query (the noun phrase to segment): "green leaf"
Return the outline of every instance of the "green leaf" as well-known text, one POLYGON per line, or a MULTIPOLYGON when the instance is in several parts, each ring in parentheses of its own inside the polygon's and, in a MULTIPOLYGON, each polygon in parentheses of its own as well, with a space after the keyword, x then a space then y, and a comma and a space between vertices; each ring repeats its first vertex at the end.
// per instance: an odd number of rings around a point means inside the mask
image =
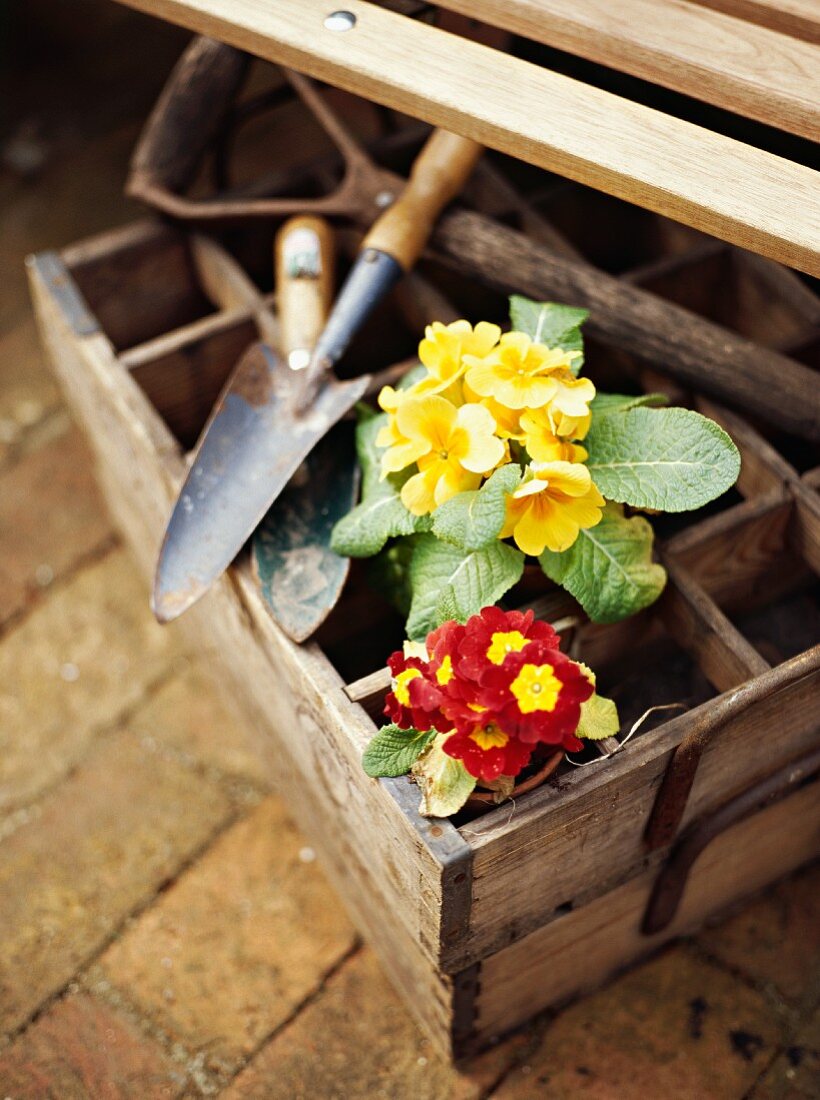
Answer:
POLYGON ((362 757, 363 766, 367 775, 373 777, 396 777, 408 773, 418 757, 435 735, 435 731, 404 730, 394 724, 383 726, 369 743, 362 757))
POLYGON ((653 393, 637 395, 610 394, 597 392, 590 405, 590 410, 593 414, 593 418, 618 412, 624 412, 636 407, 649 406, 655 407, 668 405, 668 397, 662 393, 653 393))
POLYGON ((683 408, 655 409, 642 407, 593 419, 590 431, 584 442, 589 454, 587 465, 596 486, 607 499, 642 507, 672 512, 696 509, 719 496, 736 482, 740 468, 740 454, 728 434, 714 422, 695 412, 683 408))
POLYGON ((644 517, 625 518, 621 506, 608 504, 598 525, 581 531, 574 545, 560 554, 546 550, 538 559, 548 577, 568 590, 578 601, 593 621, 602 623, 618 621, 652 604, 663 590, 666 580, 665 569, 651 561, 653 530, 644 517))
POLYGON ((400 496, 401 488, 412 474, 412 468, 381 480, 381 461, 382 449, 376 446, 375 440, 378 433, 387 420, 387 413, 361 420, 357 427, 356 440, 357 453, 363 477, 361 502, 334 527, 330 546, 336 554, 351 557, 369 557, 379 552, 390 538, 410 535, 418 531, 429 530, 432 521, 429 516, 418 517, 409 512, 402 502, 400 496))
POLYGON ((520 551, 497 540, 489 546, 474 551, 464 551, 429 534, 420 537, 411 563, 410 572, 413 597, 406 629, 410 640, 423 640, 427 634, 449 618, 456 618, 463 621, 486 606, 494 603, 520 579, 524 565, 524 556, 520 551))
POLYGON ((521 480, 521 470, 517 463, 508 463, 494 472, 479 490, 461 492, 438 507, 433 514, 432 530, 440 538, 465 550, 480 549, 497 539, 504 523, 506 512, 506 497, 516 489, 521 480))
POLYGON ((378 491, 381 485, 381 461, 384 450, 376 445, 376 439, 381 429, 388 424, 388 413, 381 412, 375 415, 360 416, 356 432, 356 452, 362 471, 363 484, 362 495, 363 500, 372 493, 378 491))
POLYGON ((579 724, 575 732, 578 738, 589 740, 601 740, 617 734, 620 728, 620 722, 616 705, 613 700, 594 694, 582 704, 579 724))
POLYGON ((462 808, 476 784, 476 779, 467 772, 462 762, 445 754, 442 746, 448 734, 438 734, 412 766, 412 772, 422 793, 420 812, 423 816, 436 817, 448 817, 462 808))
POLYGON ((335 526, 331 541, 331 547, 336 554, 351 557, 369 557, 379 552, 390 538, 408 535, 420 530, 428 529, 430 524, 429 517, 416 517, 405 508, 395 487, 388 478, 382 491, 373 492, 335 526))
POLYGON ((394 540, 368 562, 367 571, 368 581, 374 589, 384 594, 405 620, 409 613, 411 596, 409 569, 418 536, 414 535, 394 540))
POLYGON ((512 295, 510 299, 510 316, 512 329, 528 334, 534 342, 538 342, 552 348, 558 347, 566 351, 580 351, 582 355, 573 360, 572 368, 573 373, 577 374, 583 364, 583 340, 579 326, 588 318, 588 310, 551 302, 538 303, 520 295, 512 295))

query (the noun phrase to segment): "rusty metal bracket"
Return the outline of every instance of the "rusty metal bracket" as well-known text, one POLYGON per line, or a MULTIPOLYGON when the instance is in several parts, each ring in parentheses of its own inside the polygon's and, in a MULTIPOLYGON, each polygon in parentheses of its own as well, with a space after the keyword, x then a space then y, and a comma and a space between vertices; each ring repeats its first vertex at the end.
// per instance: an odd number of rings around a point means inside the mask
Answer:
POLYGON ((311 80, 289 69, 281 69, 291 86, 327 134, 343 161, 343 176, 337 187, 322 197, 264 197, 228 192, 205 198, 191 198, 184 193, 193 180, 207 149, 215 144, 227 125, 241 117, 242 111, 232 113, 233 103, 244 81, 251 57, 229 46, 206 38, 196 38, 179 60, 153 110, 135 149, 126 186, 127 194, 172 217, 200 223, 289 216, 296 213, 346 216, 360 224, 370 224, 385 206, 389 205, 407 182, 397 174, 376 164, 336 111, 332 109, 311 80))
POLYGON ((680 743, 675 750, 666 771, 649 819, 645 835, 645 845, 651 851, 672 843, 681 823, 703 753, 707 745, 728 722, 736 718, 754 704, 814 673, 820 668, 820 646, 816 646, 800 656, 757 677, 724 695, 709 708, 705 708, 691 731, 680 743))
POLYGON ((646 935, 656 934, 667 928, 676 915, 693 865, 707 846, 727 829, 792 793, 801 786, 816 780, 820 774, 820 746, 789 764, 735 796, 715 811, 696 822, 679 840, 659 874, 651 893, 642 924, 642 932, 646 935))

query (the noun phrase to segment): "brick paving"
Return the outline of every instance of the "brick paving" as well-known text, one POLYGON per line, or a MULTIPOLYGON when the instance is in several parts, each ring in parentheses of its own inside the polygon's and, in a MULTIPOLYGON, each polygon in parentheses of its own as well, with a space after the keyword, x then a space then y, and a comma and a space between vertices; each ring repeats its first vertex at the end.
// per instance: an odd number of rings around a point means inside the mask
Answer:
MULTIPOLYGON (((166 62, 179 38, 107 3, 79 3, 109 47, 100 81, 114 88, 118 62, 134 84, 113 102, 99 95, 99 81, 85 88, 71 59, 72 29, 57 15, 60 5, 39 0, 30 7, 64 46, 73 83, 68 102, 90 108, 74 131, 59 130, 37 175, 25 179, 0 159, 0 237, 5 275, 0 304, 0 1001, 0 1098, 121 1098, 184 1097, 459 1100, 530 1098, 792 1100, 820 1095, 818 870, 797 874, 694 939, 678 944, 581 1002, 541 1018, 456 1071, 440 1062, 411 1021, 324 881, 321 868, 273 794, 251 731, 237 725, 212 694, 205 670, 187 654, 175 631, 159 629, 148 613, 146 592, 101 507, 84 445, 67 416, 37 346, 25 301, 21 257, 33 248, 53 247, 127 219, 133 212, 118 194, 137 120, 163 72, 146 75, 129 60, 131 42, 141 35, 166 62)), ((31 124, 50 134, 47 95, 31 124)))

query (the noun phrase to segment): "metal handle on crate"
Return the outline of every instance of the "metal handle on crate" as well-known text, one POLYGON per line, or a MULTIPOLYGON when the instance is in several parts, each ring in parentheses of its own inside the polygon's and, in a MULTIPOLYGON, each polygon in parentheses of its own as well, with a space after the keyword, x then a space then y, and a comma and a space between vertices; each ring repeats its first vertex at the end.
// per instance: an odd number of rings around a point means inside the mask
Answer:
POLYGON ((803 785, 816 780, 820 771, 820 746, 809 753, 748 788, 693 825, 678 841, 656 879, 642 922, 642 933, 647 936, 661 932, 672 922, 678 910, 692 867, 707 846, 727 829, 790 794, 803 785))
POLYGON ((702 755, 708 743, 729 721, 738 717, 750 707, 773 694, 790 686, 820 669, 820 644, 795 658, 749 681, 723 696, 710 707, 704 711, 694 727, 673 752, 650 816, 645 834, 645 843, 650 851, 666 846, 672 842, 683 818, 702 755))

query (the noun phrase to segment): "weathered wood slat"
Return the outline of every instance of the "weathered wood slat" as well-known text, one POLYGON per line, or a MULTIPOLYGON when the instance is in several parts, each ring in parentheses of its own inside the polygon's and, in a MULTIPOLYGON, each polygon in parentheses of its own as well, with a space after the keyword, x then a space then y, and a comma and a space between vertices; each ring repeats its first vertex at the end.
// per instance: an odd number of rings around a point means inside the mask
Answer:
MULTIPOLYGON (((435 955, 442 918, 442 892, 446 884, 446 855, 469 851, 449 822, 438 823, 436 834, 431 833, 432 824, 400 805, 388 786, 367 779, 360 766, 361 751, 374 730, 361 709, 349 707, 343 721, 336 707, 343 701, 342 682, 316 647, 295 647, 272 624, 246 566, 244 576, 223 576, 186 621, 196 640, 224 660, 226 697, 234 708, 238 705, 260 735, 259 750, 269 762, 271 778, 281 790, 291 792, 294 812, 320 852, 335 883, 361 927, 389 964, 394 954, 399 960, 393 969, 397 982, 418 989, 420 1013, 433 1011, 433 1026, 425 1024, 440 1044, 449 1032, 449 980, 438 975, 430 959, 435 955), (408 940, 419 948, 404 949, 408 940), (288 685, 299 683, 298 694, 288 685), (374 829, 374 812, 381 823, 374 829)), ((104 334, 76 338, 33 265, 30 282, 43 337, 56 368, 71 394, 73 407, 86 428, 97 457, 99 475, 111 511, 148 574, 152 572, 167 513, 184 472, 182 455, 163 422, 118 360, 104 334)))
POLYGON ((783 570, 793 512, 793 504, 788 492, 778 488, 721 512, 680 533, 665 544, 665 553, 686 568, 711 598, 724 608, 752 607, 756 597, 773 598, 776 590, 784 592, 794 579, 792 562, 783 570))
POLYGON ((658 936, 643 936, 640 926, 657 871, 649 870, 587 905, 559 918, 481 963, 474 1040, 476 1047, 522 1022, 549 1005, 559 1004, 600 984, 598 975, 609 977, 657 949, 661 943, 698 927, 705 919, 739 898, 753 893, 772 880, 811 859, 816 852, 817 832, 820 827, 820 784, 816 783, 741 823, 714 841, 699 858, 689 879, 680 910, 673 924, 658 936), (797 820, 806 828, 795 829, 797 820))
POLYGON ((668 583, 662 597, 660 612, 666 627, 673 639, 692 656, 706 677, 718 691, 726 691, 768 671, 770 665, 737 630, 685 568, 679 565, 667 555, 663 558, 668 574, 668 583))
POLYGON ((820 204, 817 172, 479 44, 358 0, 347 5, 358 21, 351 31, 339 34, 323 28, 328 6, 318 0, 278 0, 274 8, 250 0, 236 0, 228 6, 220 0, 124 0, 130 5, 337 85, 520 158, 804 270, 820 274, 820 204))
POLYGON ((522 36, 586 58, 756 120, 814 140, 820 135, 820 51, 813 45, 685 0, 621 0, 616 5, 607 0, 575 0, 571 5, 558 0, 443 0, 443 6, 522 36))
POLYGON ((512 270, 518 290, 534 298, 570 302, 590 309, 585 331, 625 351, 687 385, 752 412, 815 440, 820 440, 820 406, 816 400, 816 376, 810 368, 760 346, 651 293, 610 276, 588 264, 560 257, 514 230, 496 225, 474 212, 453 211, 442 220, 432 238, 433 249, 452 264, 490 285, 507 288, 512 270), (772 402, 770 388, 776 378, 778 400, 772 402))
POLYGON ((793 543, 798 552, 814 572, 820 575, 820 494, 808 481, 804 480, 791 486, 795 501, 796 509, 793 543))
MULTIPOLYGON (((511 810, 502 808, 460 830, 474 849, 474 892, 469 935, 454 952, 445 954, 444 969, 456 969, 489 955, 552 919, 567 902, 580 906, 632 877, 645 859, 643 832, 672 752, 696 719, 711 710, 716 701, 710 701, 648 734, 601 766, 562 777, 557 790, 548 786, 530 794, 525 804, 511 810), (508 902, 512 892, 520 901, 513 916, 508 902)), ((685 823, 722 803, 728 792, 741 789, 772 770, 766 755, 749 751, 748 746, 766 742, 773 728, 778 729, 778 759, 794 758, 817 743, 819 673, 817 648, 766 674, 777 681, 791 674, 801 677, 728 723, 705 750, 686 812, 685 823), (792 718, 786 728, 781 718, 785 712, 792 718)))
POLYGON ((820 8, 814 0, 695 0, 701 5, 795 37, 807 42, 820 43, 820 8))

